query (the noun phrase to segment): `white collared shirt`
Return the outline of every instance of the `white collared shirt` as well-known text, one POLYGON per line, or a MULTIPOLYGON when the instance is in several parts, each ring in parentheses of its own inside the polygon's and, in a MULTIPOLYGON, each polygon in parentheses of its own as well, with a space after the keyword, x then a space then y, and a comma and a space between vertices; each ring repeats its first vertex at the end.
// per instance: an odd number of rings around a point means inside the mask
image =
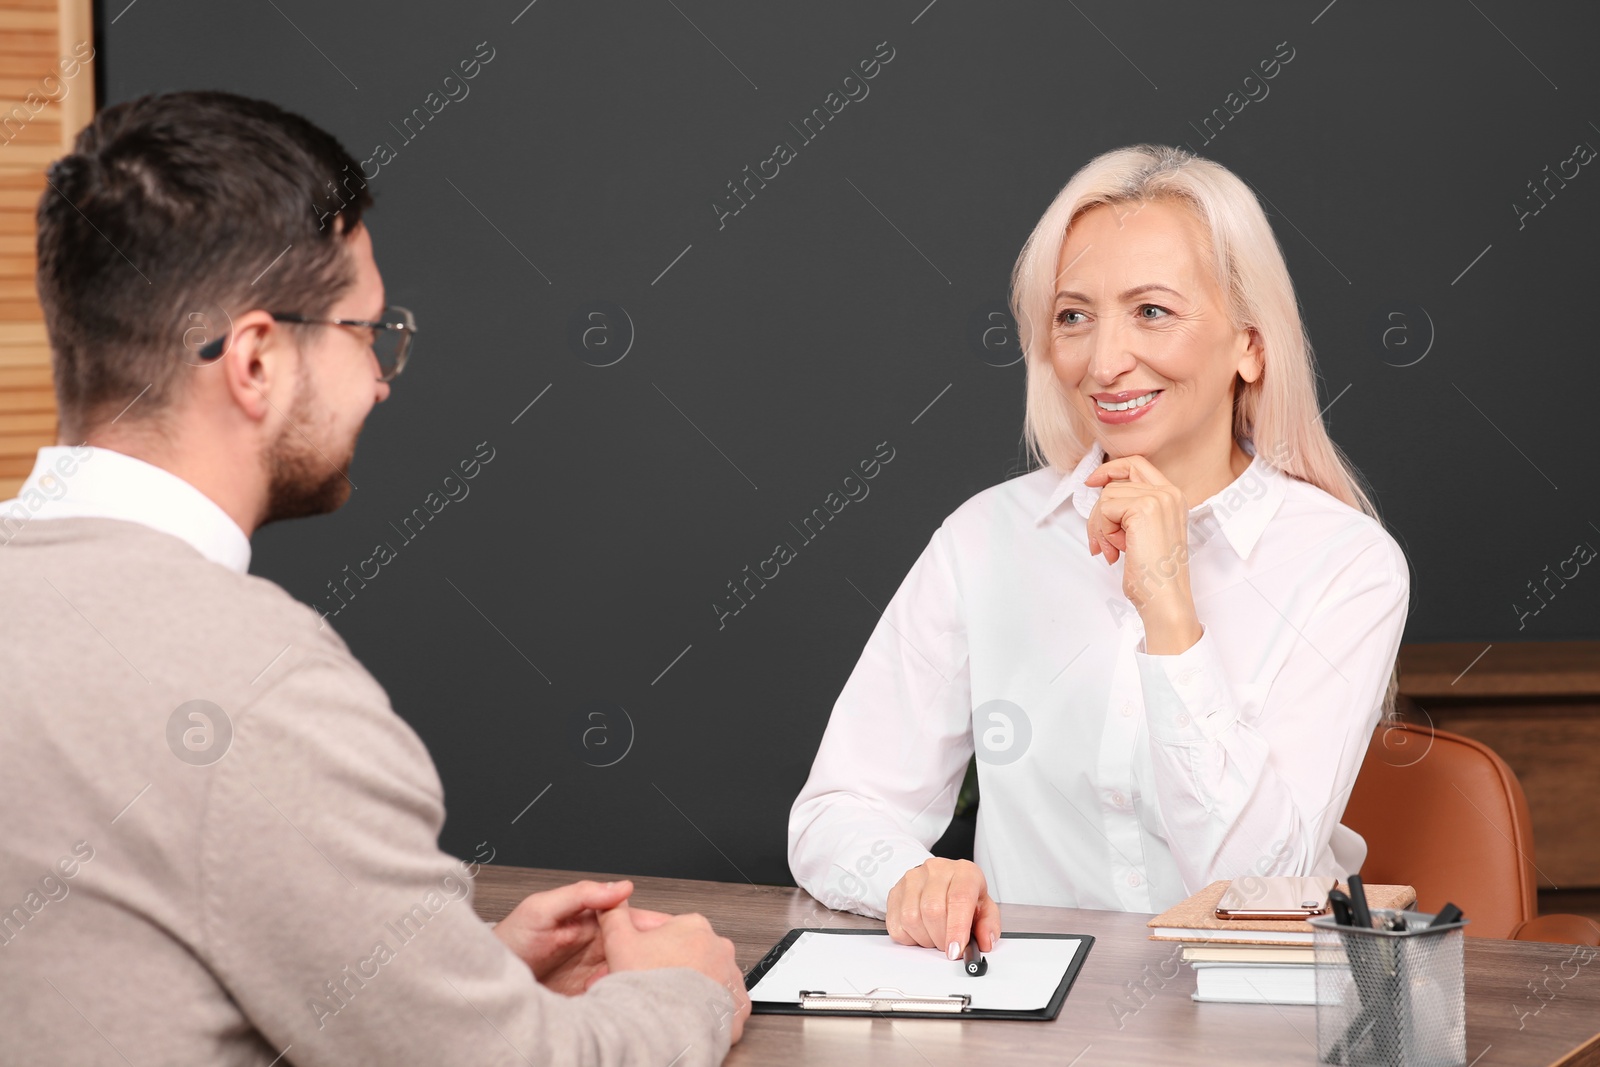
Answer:
POLYGON ((1097 444, 1069 475, 1047 467, 979 492, 946 518, 887 605, 833 709, 811 772, 790 813, 790 868, 798 883, 825 904, 882 918, 888 891, 946 830, 967 763, 977 749, 980 792, 974 857, 1000 902, 1161 912, 1215 880, 1253 874, 1345 874, 1359 869, 1367 849, 1360 836, 1338 823, 1377 720, 1407 615, 1409 580, 1405 557, 1381 524, 1308 483, 1283 473, 1258 455, 1230 486, 1190 510, 1188 575, 1203 636, 1180 655, 1146 654, 1142 619, 1122 591, 1125 554, 1113 566, 1088 551, 1087 519, 1101 492, 1082 483, 1105 458, 1097 444))
POLYGON ((139 459, 102 447, 80 445, 39 448, 34 467, 13 500, 0 502, 0 545, 6 542, 23 523, 38 520, 87 517, 119 519, 144 525, 185 540, 207 559, 243 574, 248 570, 252 550, 247 535, 222 508, 194 486, 173 473, 139 459))

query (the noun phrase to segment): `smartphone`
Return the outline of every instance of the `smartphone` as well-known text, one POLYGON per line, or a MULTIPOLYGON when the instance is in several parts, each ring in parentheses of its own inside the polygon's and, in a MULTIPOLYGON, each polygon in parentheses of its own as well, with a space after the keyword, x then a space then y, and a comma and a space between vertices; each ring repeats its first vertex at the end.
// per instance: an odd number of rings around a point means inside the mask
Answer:
POLYGON ((1328 893, 1338 883, 1335 876, 1249 876, 1231 881, 1215 908, 1216 918, 1258 920, 1301 919, 1322 914, 1328 910, 1328 893))

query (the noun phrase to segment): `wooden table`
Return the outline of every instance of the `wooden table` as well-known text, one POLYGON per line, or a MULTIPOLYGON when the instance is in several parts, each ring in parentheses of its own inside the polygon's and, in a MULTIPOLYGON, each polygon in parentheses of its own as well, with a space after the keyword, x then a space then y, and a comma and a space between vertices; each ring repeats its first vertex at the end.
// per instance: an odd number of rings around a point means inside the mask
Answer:
MULTIPOLYGON (((807 1064, 930 1067, 1008 1064, 1092 1067, 1096 1065, 1255 1064, 1316 1064, 1314 1007, 1194 1003, 1194 971, 1175 960, 1175 944, 1147 940, 1146 914, 1005 905, 1003 917, 1008 930, 1093 934, 1095 945, 1058 1018, 1052 1023, 780 1016, 752 1016, 727 1065, 807 1064)), ((1573 946, 1466 939, 1467 1061, 1475 1067, 1527 1064, 1600 1065, 1600 956, 1585 964, 1561 962, 1573 957, 1573 946), (1528 985, 1546 983, 1545 1001, 1533 998, 1528 985)), ((825 909, 801 889, 638 876, 633 900, 643 907, 675 913, 697 910, 736 945, 739 965, 747 971, 788 930, 795 927, 882 928, 870 919, 825 909)), ((485 865, 478 875, 474 906, 482 919, 499 920, 526 894, 587 877, 610 881, 620 876, 485 865)))

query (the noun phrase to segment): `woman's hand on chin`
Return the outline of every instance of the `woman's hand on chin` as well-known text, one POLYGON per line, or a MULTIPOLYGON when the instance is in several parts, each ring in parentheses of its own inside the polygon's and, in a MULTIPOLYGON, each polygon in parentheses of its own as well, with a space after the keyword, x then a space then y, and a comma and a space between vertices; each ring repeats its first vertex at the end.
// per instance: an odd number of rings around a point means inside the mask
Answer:
POLYGON ((980 951, 992 951, 1001 931, 999 905, 989 894, 984 873, 971 861, 934 858, 908 871, 890 891, 887 898, 886 925, 892 941, 937 949, 953 960, 962 957, 970 938, 976 937, 980 951))
POLYGON ((1108 460, 1088 476, 1085 485, 1104 487, 1088 519, 1089 551, 1101 555, 1111 565, 1124 555, 1123 590, 1145 623, 1146 651, 1152 654, 1179 654, 1194 644, 1202 634, 1190 589, 1188 567, 1188 505, 1183 493, 1144 457, 1135 455, 1108 460))

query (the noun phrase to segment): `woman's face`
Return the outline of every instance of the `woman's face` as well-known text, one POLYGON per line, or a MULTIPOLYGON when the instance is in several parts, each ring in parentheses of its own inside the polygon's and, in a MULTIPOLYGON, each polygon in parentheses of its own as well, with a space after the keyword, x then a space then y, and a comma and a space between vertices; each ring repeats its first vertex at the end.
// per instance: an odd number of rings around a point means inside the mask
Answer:
POLYGON ((1072 224, 1060 252, 1051 326, 1051 358, 1056 378, 1075 414, 1104 446, 1109 458, 1141 454, 1161 470, 1165 460, 1215 455, 1217 462, 1227 462, 1232 448, 1232 397, 1236 375, 1254 382, 1261 370, 1259 337, 1253 330, 1233 328, 1208 262, 1209 236, 1201 222, 1182 204, 1158 200, 1091 207, 1072 224))

